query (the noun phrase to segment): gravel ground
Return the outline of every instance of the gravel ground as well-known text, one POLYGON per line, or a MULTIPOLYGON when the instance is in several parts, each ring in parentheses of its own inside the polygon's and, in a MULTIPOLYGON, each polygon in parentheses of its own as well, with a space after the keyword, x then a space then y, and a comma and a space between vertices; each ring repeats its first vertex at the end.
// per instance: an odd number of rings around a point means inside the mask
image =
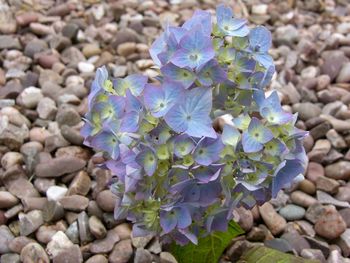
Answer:
MULTIPOLYGON (((111 177, 109 172, 94 166, 101 160, 100 155, 83 146, 79 130, 82 126, 81 116, 87 111, 87 95, 96 68, 106 64, 114 77, 122 77, 135 72, 141 72, 151 77, 156 76, 148 52, 149 46, 158 35, 164 23, 179 24, 191 16, 195 8, 215 10, 215 6, 219 1, 209 0, 103 1, 95 0, 73 1, 31 0, 0 0, 0 258, 1 263, 27 262, 118 263, 128 262, 143 263, 153 262, 172 263, 176 261, 169 252, 163 251, 156 237, 132 238, 129 223, 113 220, 115 198, 105 185, 111 177)), ((308 258, 317 259, 321 262, 336 263, 350 262, 350 133, 350 6, 348 0, 290 0, 286 1, 260 0, 233 1, 236 12, 248 18, 252 24, 264 24, 273 32, 274 46, 271 52, 276 64, 278 74, 271 83, 272 88, 277 89, 286 110, 299 113, 298 128, 310 130, 310 136, 304 140, 309 162, 304 181, 279 194, 277 198, 251 211, 240 208, 235 211, 235 217, 246 231, 246 235, 235 239, 225 252, 220 262, 235 262, 246 248, 261 244, 308 258)))

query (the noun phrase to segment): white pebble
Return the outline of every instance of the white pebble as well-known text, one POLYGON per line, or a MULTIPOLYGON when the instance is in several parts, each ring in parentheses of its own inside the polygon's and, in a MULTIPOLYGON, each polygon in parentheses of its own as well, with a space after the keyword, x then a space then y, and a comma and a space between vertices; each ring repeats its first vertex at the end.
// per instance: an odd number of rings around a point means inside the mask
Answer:
POLYGON ((93 72, 95 68, 93 64, 85 62, 79 62, 78 64, 78 68, 81 73, 89 73, 93 72))
POLYGON ((46 195, 49 201, 57 201, 64 197, 68 190, 67 188, 58 186, 53 186, 49 187, 46 193, 46 195))

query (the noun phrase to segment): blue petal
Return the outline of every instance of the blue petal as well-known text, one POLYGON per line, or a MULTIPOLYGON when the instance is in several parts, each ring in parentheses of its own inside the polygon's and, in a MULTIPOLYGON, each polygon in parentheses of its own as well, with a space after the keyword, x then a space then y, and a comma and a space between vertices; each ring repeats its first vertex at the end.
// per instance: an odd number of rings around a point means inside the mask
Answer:
POLYGON ((125 115, 121 121, 120 133, 121 132, 127 132, 132 133, 137 131, 139 127, 139 113, 134 111, 126 114, 125 115))
POLYGON ((252 153, 257 152, 263 149, 263 144, 259 142, 252 136, 247 132, 243 132, 242 137, 242 143, 244 152, 248 153, 252 153))
POLYGON ((119 144, 118 139, 113 133, 105 131, 102 131, 102 132, 98 134, 92 139, 91 144, 91 145, 97 149, 105 151, 110 155, 112 159, 117 159, 119 155, 119 144))
POLYGON ((129 91, 135 96, 139 96, 142 92, 147 82, 147 77, 140 74, 133 74, 123 79, 120 78, 115 80, 114 86, 116 91, 118 95, 125 96, 127 90, 131 90, 129 91))
POLYGON ((179 82, 183 85, 185 89, 189 88, 194 82, 196 77, 194 73, 193 72, 186 69, 183 69, 178 67, 171 63, 169 63, 163 67, 162 66, 161 71, 164 76, 166 80, 178 81, 179 82))
POLYGON ((209 165, 216 161, 220 159, 220 154, 223 148, 224 148, 224 144, 222 143, 221 138, 214 139, 208 138, 203 138, 198 144, 194 152, 194 158, 197 163, 203 165, 209 165))
POLYGON ((177 223, 177 219, 176 214, 171 214, 170 212, 166 211, 160 211, 160 224, 164 232, 164 233, 168 233, 172 231, 176 227, 177 223))
POLYGON ((257 26, 250 31, 249 36, 249 41, 252 51, 263 52, 268 52, 271 46, 272 40, 271 33, 269 30, 262 26, 257 26))
POLYGON ((212 35, 211 34, 212 28, 211 18, 211 14, 208 12, 200 10, 196 10, 191 18, 184 23, 182 27, 188 30, 190 30, 195 27, 199 25, 203 27, 203 33, 208 36, 212 35))
POLYGON ((135 159, 138 164, 143 167, 143 168, 148 176, 149 176, 153 175, 156 170, 157 166, 157 159, 155 153, 150 149, 146 148, 137 155, 135 159))
POLYGON ((223 130, 222 135, 221 137, 224 144, 234 146, 232 147, 236 147, 237 144, 240 139, 241 134, 240 133, 236 128, 230 125, 226 124, 225 123, 223 130))

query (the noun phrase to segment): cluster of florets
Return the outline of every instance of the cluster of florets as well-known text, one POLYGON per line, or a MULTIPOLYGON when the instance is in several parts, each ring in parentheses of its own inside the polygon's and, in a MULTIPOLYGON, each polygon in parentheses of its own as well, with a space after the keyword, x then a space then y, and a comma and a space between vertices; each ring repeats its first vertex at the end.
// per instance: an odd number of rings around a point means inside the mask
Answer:
POLYGON ((296 116, 284 111, 281 106, 276 91, 266 96, 264 90, 275 72, 273 60, 268 53, 271 43, 271 34, 265 27, 259 26, 249 30, 246 20, 234 18, 231 9, 221 5, 217 7, 217 23, 212 23, 210 12, 196 11, 193 17, 180 27, 167 26, 164 33, 153 43, 150 53, 161 74, 153 84, 149 84, 145 76, 135 74, 122 79, 110 79, 105 67, 98 68, 88 100, 90 110, 85 117, 86 121, 82 131, 86 144, 104 153, 107 159, 104 165, 115 177, 110 189, 119 197, 115 210, 115 218, 133 221, 133 236, 155 233, 184 245, 189 241, 196 243, 198 237, 217 230, 224 231, 233 215, 233 209, 238 206, 250 207, 262 203, 275 196, 279 190, 303 172, 306 159, 302 141, 306 133, 295 128, 296 116), (220 129, 213 129, 213 121, 224 114, 227 121, 220 129))

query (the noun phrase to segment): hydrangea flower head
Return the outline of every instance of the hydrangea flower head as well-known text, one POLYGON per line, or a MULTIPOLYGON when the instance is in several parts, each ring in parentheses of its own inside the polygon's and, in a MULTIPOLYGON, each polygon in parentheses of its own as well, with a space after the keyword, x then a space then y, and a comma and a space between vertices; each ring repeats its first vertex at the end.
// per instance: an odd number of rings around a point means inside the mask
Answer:
POLYGON ((225 231, 229 222, 233 217, 233 209, 240 206, 251 208, 257 204, 261 204, 276 196, 279 190, 292 182, 294 178, 303 173, 306 160, 303 139, 308 133, 295 127, 297 116, 283 111, 276 91, 266 97, 265 90, 275 71, 273 60, 268 52, 271 45, 271 33, 263 26, 249 29, 246 20, 234 17, 231 8, 221 5, 217 7, 216 24, 208 11, 198 11, 180 27, 167 25, 164 32, 151 46, 150 54, 161 75, 151 82, 141 74, 133 74, 123 79, 111 79, 105 66, 97 70, 88 99, 89 110, 85 117, 85 124, 81 131, 86 145, 103 152, 106 160, 100 167, 109 169, 112 174, 111 191, 119 197, 115 209, 115 218, 133 221, 133 236, 158 234, 164 242, 175 240, 178 244, 196 243, 200 237, 214 231, 225 231), (224 123, 217 126, 224 119, 224 123))

